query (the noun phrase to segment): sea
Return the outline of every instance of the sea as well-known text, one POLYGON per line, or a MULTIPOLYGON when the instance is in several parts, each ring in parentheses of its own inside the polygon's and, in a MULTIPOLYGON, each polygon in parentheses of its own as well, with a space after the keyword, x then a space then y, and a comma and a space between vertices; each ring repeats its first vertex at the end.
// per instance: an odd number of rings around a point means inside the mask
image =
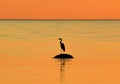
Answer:
POLYGON ((120 84, 120 20, 0 20, 0 84, 120 84), (73 55, 73 59, 58 59, 52 58, 57 55, 61 54, 61 53, 73 55), (62 38, 62 42, 64 43, 66 51, 64 52, 61 51, 60 42, 57 38, 62 38))

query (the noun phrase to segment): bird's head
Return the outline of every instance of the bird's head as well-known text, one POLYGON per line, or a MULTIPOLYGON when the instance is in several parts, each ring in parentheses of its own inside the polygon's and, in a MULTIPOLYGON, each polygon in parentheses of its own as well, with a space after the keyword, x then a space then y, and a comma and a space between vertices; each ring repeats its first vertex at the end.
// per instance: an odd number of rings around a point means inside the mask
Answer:
POLYGON ((62 38, 58 38, 58 40, 62 41, 62 38))

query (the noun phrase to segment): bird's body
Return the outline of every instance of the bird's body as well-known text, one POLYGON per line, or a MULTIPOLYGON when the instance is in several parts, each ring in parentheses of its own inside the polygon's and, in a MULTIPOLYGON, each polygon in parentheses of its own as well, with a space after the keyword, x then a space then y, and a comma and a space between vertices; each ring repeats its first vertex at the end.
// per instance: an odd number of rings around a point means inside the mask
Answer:
POLYGON ((63 52, 64 51, 65 53, 65 46, 63 42, 62 43, 62 38, 59 38, 60 42, 60 46, 63 52))
POLYGON ((60 45, 62 50, 65 52, 65 47, 64 42, 63 44, 60 40, 60 45))

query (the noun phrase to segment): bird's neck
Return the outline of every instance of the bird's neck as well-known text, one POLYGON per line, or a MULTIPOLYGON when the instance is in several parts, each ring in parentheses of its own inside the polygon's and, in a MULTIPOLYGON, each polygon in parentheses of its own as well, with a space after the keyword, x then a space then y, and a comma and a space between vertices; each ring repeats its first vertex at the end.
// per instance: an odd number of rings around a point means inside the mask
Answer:
POLYGON ((60 43, 62 43, 62 40, 60 40, 60 43))

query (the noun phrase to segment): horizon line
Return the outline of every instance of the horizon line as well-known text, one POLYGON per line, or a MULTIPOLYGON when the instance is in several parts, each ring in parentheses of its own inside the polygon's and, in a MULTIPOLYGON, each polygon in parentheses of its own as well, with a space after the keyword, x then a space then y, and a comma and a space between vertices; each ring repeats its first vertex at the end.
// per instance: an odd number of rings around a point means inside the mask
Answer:
POLYGON ((84 20, 82 21, 87 20, 85 21, 89 20, 87 21, 92 20, 120 20, 120 19, 0 19, 1 20, 36 20, 49 21, 58 21, 56 20, 60 21, 65 20, 65 21, 69 21, 74 20, 72 21, 77 21, 84 20))

